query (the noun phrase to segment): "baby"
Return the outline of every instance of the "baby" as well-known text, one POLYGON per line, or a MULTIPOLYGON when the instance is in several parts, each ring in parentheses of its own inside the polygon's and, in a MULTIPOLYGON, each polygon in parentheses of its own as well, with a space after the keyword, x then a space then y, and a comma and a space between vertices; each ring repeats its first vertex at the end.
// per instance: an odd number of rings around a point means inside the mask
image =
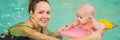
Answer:
POLYGON ((60 34, 70 38, 78 38, 83 37, 89 35, 93 32, 96 32, 103 33, 104 27, 104 25, 103 24, 98 22, 93 18, 94 14, 94 7, 89 4, 86 4, 82 6, 77 9, 77 14, 76 12, 77 16, 77 20, 75 22, 71 23, 68 25, 67 24, 67 29, 63 31, 60 32, 60 34))

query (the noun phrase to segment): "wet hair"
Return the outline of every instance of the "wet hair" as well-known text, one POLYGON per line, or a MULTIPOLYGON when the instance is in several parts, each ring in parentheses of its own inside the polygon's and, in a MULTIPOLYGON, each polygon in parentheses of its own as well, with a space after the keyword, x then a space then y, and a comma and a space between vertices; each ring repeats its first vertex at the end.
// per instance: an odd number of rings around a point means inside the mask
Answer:
POLYGON ((47 2, 48 4, 50 3, 46 0, 29 0, 29 3, 28 10, 30 14, 30 11, 34 12, 37 2, 38 3, 44 1, 42 2, 47 2))

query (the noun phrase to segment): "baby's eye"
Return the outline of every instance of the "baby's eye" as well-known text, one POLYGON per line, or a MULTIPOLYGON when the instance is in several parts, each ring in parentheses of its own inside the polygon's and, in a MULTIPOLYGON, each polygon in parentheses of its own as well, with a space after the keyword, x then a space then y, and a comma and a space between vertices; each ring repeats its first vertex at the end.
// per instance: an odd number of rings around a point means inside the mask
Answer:
POLYGON ((91 17, 88 19, 93 19, 91 17))
POLYGON ((78 14, 77 17, 79 17, 78 14))
POLYGON ((80 17, 81 20, 83 17, 80 17))

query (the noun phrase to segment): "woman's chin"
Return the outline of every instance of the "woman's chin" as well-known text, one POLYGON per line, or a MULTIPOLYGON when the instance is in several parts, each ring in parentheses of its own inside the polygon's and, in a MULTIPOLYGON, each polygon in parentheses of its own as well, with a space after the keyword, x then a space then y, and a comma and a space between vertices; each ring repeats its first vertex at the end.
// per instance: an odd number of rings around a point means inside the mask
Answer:
POLYGON ((46 25, 48 24, 42 24, 39 26, 44 27, 48 26, 46 25))

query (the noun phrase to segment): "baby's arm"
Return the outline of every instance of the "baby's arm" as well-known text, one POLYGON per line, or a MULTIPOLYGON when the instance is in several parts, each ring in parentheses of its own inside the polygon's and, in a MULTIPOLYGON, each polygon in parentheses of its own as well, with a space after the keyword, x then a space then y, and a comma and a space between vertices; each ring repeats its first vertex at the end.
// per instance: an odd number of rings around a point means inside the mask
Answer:
POLYGON ((96 30, 97 31, 101 33, 105 32, 104 31, 105 25, 99 22, 97 22, 94 18, 93 21, 93 26, 96 30))

